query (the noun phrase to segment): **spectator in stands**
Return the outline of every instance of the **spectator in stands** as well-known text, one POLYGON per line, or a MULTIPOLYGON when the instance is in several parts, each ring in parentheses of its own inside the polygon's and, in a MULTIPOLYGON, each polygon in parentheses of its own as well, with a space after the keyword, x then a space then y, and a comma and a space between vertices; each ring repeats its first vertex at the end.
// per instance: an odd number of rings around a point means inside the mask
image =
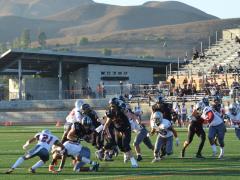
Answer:
POLYGON ((219 65, 218 71, 219 73, 223 73, 224 69, 223 71, 223 66, 221 65, 219 65))
POLYGON ((237 37, 236 35, 235 40, 236 43, 240 43, 240 40, 238 36, 237 37))
POLYGON ((198 57, 199 59, 199 53, 195 48, 195 52, 193 54, 193 58, 191 59, 196 60, 198 57))
POLYGON ((174 77, 174 76, 170 79, 171 85, 172 86, 170 87, 175 88, 175 85, 176 81, 174 77))
POLYGON ((240 51, 237 52, 238 56, 239 58, 240 56, 240 51))
POLYGON ((185 77, 183 81, 184 89, 187 89, 188 81, 187 77, 185 77))
POLYGON ((204 59, 205 57, 205 53, 203 51, 200 55, 200 59, 204 59))

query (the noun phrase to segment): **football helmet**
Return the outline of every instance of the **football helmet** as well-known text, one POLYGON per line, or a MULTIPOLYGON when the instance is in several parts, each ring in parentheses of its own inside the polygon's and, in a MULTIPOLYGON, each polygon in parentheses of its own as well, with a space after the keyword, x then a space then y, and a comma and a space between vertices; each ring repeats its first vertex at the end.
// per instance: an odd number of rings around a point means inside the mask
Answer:
POLYGON ((158 96, 156 99, 156 103, 163 103, 164 101, 164 97, 162 96, 158 96))
POLYGON ((114 105, 118 106, 119 104, 119 99, 115 97, 113 98, 111 98, 108 103, 110 104, 108 105, 114 105))
POLYGON ((91 109, 91 106, 88 104, 84 104, 80 107, 80 111, 84 113, 85 113, 91 109))
POLYGON ((154 113, 153 116, 153 120, 155 124, 159 126, 161 124, 163 117, 162 113, 158 111, 154 113))
POLYGON ((49 129, 45 129, 41 131, 43 132, 41 133, 46 134, 51 134, 51 133, 49 129))
POLYGON ((209 99, 206 97, 204 97, 201 101, 203 102, 205 106, 209 106, 209 99))
POLYGON ((76 107, 77 111, 80 111, 81 106, 84 104, 84 101, 80 99, 78 99, 77 101, 76 99, 75 105, 75 109, 76 107))
POLYGON ((229 107, 229 110, 232 115, 236 116, 237 114, 237 107, 233 104, 232 103, 229 107))

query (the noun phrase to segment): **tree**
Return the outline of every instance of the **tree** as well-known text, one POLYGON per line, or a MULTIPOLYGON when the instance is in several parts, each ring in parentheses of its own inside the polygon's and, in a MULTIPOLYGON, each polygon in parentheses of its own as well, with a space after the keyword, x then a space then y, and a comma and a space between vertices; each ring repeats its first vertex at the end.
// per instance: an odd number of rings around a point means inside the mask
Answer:
POLYGON ((111 56, 112 54, 112 50, 107 48, 104 48, 102 53, 106 56, 111 56))
POLYGON ((38 42, 41 47, 41 48, 45 48, 46 46, 46 41, 47 37, 45 32, 40 32, 38 36, 38 42))
POLYGON ((21 40, 18 38, 16 38, 12 43, 12 48, 21 48, 21 40))
POLYGON ((21 35, 20 39, 21 45, 22 48, 26 48, 30 47, 31 41, 30 34, 30 30, 28 29, 24 29, 24 30, 21 35))
POLYGON ((88 44, 89 41, 87 37, 82 37, 80 40, 79 44, 82 45, 84 45, 88 44))
POLYGON ((4 43, 0 43, 0 53, 4 53, 7 49, 6 44, 4 43))

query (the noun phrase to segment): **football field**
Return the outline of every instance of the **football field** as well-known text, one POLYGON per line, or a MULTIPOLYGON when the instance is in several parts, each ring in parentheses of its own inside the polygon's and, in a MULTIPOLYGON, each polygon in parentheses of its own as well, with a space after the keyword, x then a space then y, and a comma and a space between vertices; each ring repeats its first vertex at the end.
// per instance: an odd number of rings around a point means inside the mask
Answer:
MULTIPOLYGON (((180 158, 180 153, 183 143, 187 136, 187 129, 177 129, 179 136, 181 145, 178 147, 174 146, 174 154, 157 163, 151 163, 153 156, 151 151, 146 148, 144 144, 141 145, 143 159, 139 164, 139 168, 134 169, 130 167, 130 162, 126 164, 123 163, 123 156, 121 154, 111 162, 100 161, 100 167, 99 172, 86 172, 74 173, 72 170, 71 160, 68 160, 64 169, 60 174, 53 174, 48 171, 48 164, 50 161, 43 167, 38 169, 36 174, 30 174, 27 169, 39 160, 37 157, 25 162, 11 174, 6 174, 4 173, 16 160, 19 156, 23 155, 25 151, 22 149, 22 145, 37 132, 47 127, 41 126, 10 126, 8 127, 0 126, 0 180, 8 180, 12 179, 17 180, 95 180, 106 180, 111 179, 120 180, 127 180, 134 179, 138 180, 167 179, 175 179, 179 180, 184 179, 202 179, 206 180, 213 179, 222 179, 226 180, 233 179, 238 179, 240 176, 240 145, 239 141, 236 137, 233 129, 228 130, 225 137, 225 155, 224 159, 211 158, 211 148, 207 139, 202 154, 207 158, 203 159, 194 158, 196 153, 199 140, 197 136, 195 136, 193 142, 186 151, 186 156, 184 159, 180 158)), ((57 128, 53 126, 49 126, 48 128, 56 135, 60 138, 64 129, 61 128, 57 128)), ((89 145, 87 146, 91 148, 92 155, 92 159, 96 161, 94 154, 94 149, 89 145)), ((153 135, 152 142, 154 143, 155 138, 153 135)))

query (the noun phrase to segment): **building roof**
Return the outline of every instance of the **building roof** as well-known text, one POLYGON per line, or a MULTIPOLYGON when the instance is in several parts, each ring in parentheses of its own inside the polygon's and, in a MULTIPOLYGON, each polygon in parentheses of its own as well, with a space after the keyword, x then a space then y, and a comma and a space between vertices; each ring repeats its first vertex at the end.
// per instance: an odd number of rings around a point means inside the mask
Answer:
POLYGON ((57 52, 49 50, 40 50, 36 51, 30 50, 21 50, 11 49, 0 55, 0 74, 13 74, 18 72, 13 70, 18 70, 18 60, 21 59, 22 61, 22 65, 23 73, 27 71, 28 75, 30 71, 34 74, 39 73, 43 73, 54 74, 58 73, 58 62, 61 61, 62 63, 63 73, 68 73, 73 72, 78 69, 86 66, 89 64, 110 65, 123 66, 142 67, 157 68, 165 66, 171 63, 173 64, 177 64, 177 60, 163 59, 152 59, 132 58, 112 56, 98 56, 84 55, 79 53, 67 52, 57 52))

